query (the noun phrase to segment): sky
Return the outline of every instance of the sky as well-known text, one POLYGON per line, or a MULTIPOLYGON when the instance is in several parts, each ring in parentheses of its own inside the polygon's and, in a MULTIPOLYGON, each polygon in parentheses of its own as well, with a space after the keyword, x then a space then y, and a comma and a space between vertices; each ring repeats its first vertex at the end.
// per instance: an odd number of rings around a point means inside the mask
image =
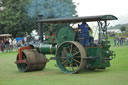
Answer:
POLYGON ((74 4, 78 4, 76 9, 78 13, 76 13, 80 16, 87 16, 100 15, 111 14, 119 18, 118 19, 118 20, 111 22, 112 27, 113 26, 119 24, 124 24, 128 23, 128 15, 127 17, 128 13, 128 6, 127 8, 128 2, 127 4, 128 0, 74 0, 72 1, 76 3, 74 4))

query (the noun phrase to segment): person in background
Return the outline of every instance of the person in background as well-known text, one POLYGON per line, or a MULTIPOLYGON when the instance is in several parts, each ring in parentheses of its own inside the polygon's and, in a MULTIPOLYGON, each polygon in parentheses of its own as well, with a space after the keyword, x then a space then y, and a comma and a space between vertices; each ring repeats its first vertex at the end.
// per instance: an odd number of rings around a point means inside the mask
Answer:
POLYGON ((90 45, 89 42, 89 26, 88 25, 84 20, 80 26, 78 23, 78 28, 81 29, 80 38, 80 43, 84 46, 89 46, 90 45))
POLYGON ((3 52, 4 52, 4 50, 5 46, 3 40, 0 40, 0 51, 3 52))
POLYGON ((124 44, 123 40, 123 36, 121 36, 120 41, 120 45, 123 45, 124 44))
POLYGON ((118 38, 115 34, 114 39, 114 46, 117 46, 118 38))
POLYGON ((121 35, 117 34, 117 44, 119 47, 120 43, 120 36, 121 35))
POLYGON ((13 39, 12 44, 13 42, 13 51, 16 51, 16 39, 13 39))
POLYGON ((9 49, 10 44, 8 38, 7 40, 6 38, 5 43, 6 52, 10 52, 10 47, 9 49))
POLYGON ((22 40, 19 40, 18 43, 18 48, 22 47, 22 40))
POLYGON ((1 51, 1 39, 0 41, 0 53, 1 51))
POLYGON ((11 38, 7 39, 9 40, 9 49, 10 51, 13 50, 13 46, 12 39, 11 38))
POLYGON ((128 44, 128 37, 126 38, 127 42, 127 46, 128 44))
POLYGON ((127 45, 127 38, 128 37, 124 36, 124 45, 127 45))
POLYGON ((1 42, 1 52, 4 52, 5 46, 4 42, 2 40, 1 42))

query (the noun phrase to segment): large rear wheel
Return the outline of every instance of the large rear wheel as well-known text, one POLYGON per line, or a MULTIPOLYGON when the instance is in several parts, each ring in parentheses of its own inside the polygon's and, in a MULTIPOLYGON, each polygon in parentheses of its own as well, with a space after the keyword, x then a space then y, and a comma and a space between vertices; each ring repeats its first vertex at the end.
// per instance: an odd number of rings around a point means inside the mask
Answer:
POLYGON ((57 64, 61 70, 65 73, 72 74, 77 73, 83 69, 84 69, 84 68, 86 64, 86 52, 84 48, 80 43, 73 41, 67 41, 63 43, 58 47, 56 55, 56 60, 57 64))

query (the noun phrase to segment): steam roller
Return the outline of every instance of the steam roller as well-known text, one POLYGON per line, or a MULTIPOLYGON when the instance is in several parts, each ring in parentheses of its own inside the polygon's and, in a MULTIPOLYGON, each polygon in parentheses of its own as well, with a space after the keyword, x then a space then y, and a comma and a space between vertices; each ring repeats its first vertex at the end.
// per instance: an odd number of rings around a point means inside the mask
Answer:
POLYGON ((22 72, 36 71, 43 70, 45 68, 46 64, 48 61, 49 60, 45 57, 46 56, 42 54, 37 51, 37 49, 34 49, 30 46, 26 46, 28 47, 23 47, 19 48, 18 52, 19 50, 16 60, 15 64, 16 62, 19 71, 22 72))
POLYGON ((40 44, 39 42, 38 46, 33 45, 29 45, 29 46, 19 48, 17 57, 15 62, 20 72, 38 71, 44 69, 48 61, 50 60, 56 60, 56 63, 59 69, 66 74, 73 74, 78 73, 81 71, 87 70, 91 70, 106 69, 106 67, 110 67, 110 61, 115 58, 115 52, 110 50, 111 44, 110 46, 110 42, 107 37, 108 36, 107 31, 107 27, 108 25, 107 20, 117 20, 117 17, 116 17, 112 15, 104 15, 94 16, 84 17, 80 17, 53 19, 43 19, 43 16, 41 15, 37 17, 40 19, 38 20, 39 32, 39 38, 40 44), (82 35, 82 30, 79 30, 82 28, 73 28, 73 25, 78 23, 82 23, 86 21, 86 22, 90 22, 94 21, 97 22, 98 26, 99 33, 98 36, 99 39, 95 42, 93 40, 91 43, 90 38, 92 37, 84 37, 80 36, 82 35), (50 34, 48 29, 48 35, 46 35, 47 32, 44 31, 44 24, 56 24, 58 25, 55 31, 55 34, 50 32, 50 34), (55 57, 52 57, 48 60, 45 56, 45 55, 49 54, 55 55, 55 57), (87 41, 88 39, 89 38, 89 43, 88 41, 89 46, 86 45, 82 43, 83 42, 85 43, 86 39, 87 41), (45 40, 43 33, 44 34, 49 37, 45 37, 45 40), (70 25, 73 24, 72 26, 70 25), (55 35, 50 35, 53 34, 55 35))

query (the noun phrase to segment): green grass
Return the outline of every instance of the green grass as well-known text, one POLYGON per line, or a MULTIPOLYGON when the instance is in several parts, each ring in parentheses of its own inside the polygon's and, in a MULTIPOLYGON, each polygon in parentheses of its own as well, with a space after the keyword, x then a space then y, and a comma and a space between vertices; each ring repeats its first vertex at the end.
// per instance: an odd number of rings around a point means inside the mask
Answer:
POLYGON ((116 58, 111 61, 111 67, 110 67, 105 70, 101 70, 91 71, 81 72, 78 74, 64 74, 64 73, 60 71, 58 67, 55 67, 55 61, 49 61, 46 67, 43 71, 29 72, 23 73, 18 71, 18 70, 15 64, 14 63, 17 53, 15 52, 7 53, 3 53, 5 54, 0 53, 0 85, 128 85, 128 46, 121 46, 115 47, 113 45, 111 49, 115 51, 117 55, 116 58))

